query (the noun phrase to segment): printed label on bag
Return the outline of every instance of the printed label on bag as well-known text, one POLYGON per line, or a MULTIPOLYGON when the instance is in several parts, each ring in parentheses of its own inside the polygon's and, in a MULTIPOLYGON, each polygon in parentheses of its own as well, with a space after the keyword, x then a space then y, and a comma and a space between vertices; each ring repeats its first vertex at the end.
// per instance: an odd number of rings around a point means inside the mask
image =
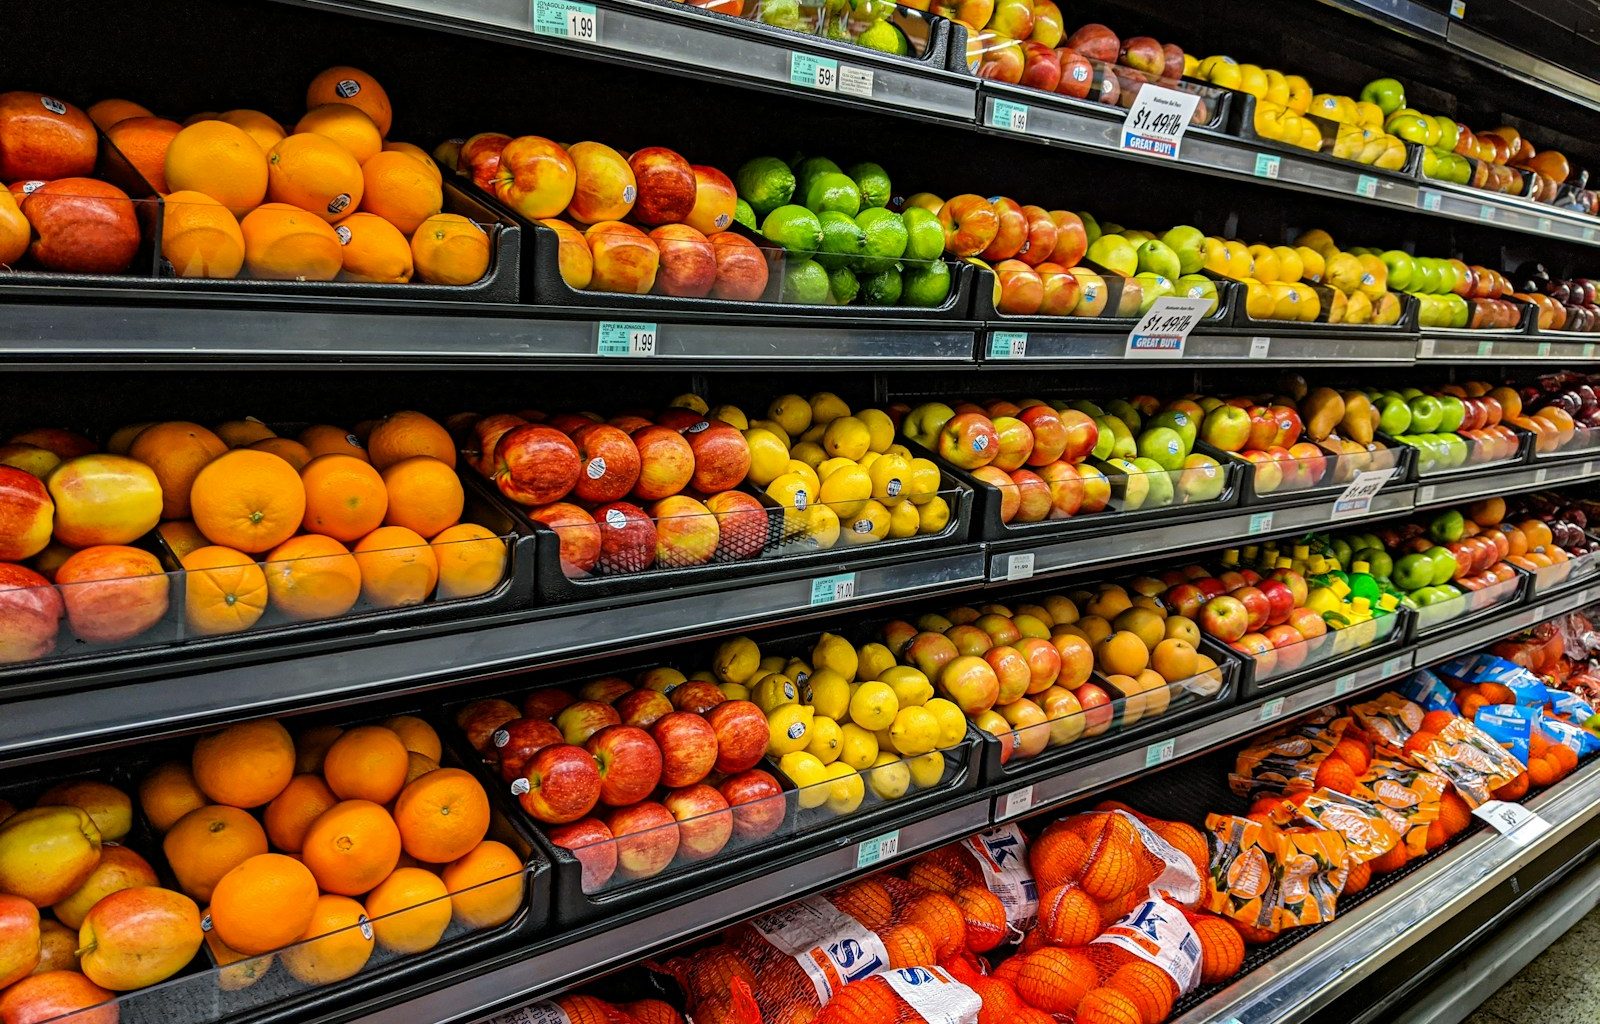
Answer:
POLYGON ((1195 988, 1199 980, 1201 951, 1198 937, 1178 908, 1164 901, 1150 901, 1141 905, 1109 927, 1090 944, 1108 944, 1124 949, 1162 969, 1174 980, 1181 992, 1186 994, 1195 988))
POLYGON ((1022 934, 1034 923, 1038 912, 1038 890, 1026 858, 1026 844, 1019 827, 1012 823, 969 838, 966 843, 979 865, 986 886, 1001 902, 1006 911, 1007 924, 1022 934))
POLYGON ((1180 902, 1191 905, 1199 900, 1201 892, 1201 882, 1190 859, 1136 818, 1124 811, 1118 811, 1138 832, 1145 848, 1164 862, 1163 872, 1150 884, 1150 890, 1164 892, 1180 902))
POLYGON ((845 984, 872 976, 889 968, 888 953, 879 937, 822 897, 812 897, 756 918, 750 923, 771 945, 794 959, 810 978, 819 1001, 826 1003, 833 993, 845 984))
POLYGON ((888 984, 922 1020, 930 1024, 975 1024, 984 1005, 976 992, 953 979, 944 969, 932 965, 897 969, 887 972, 883 977, 888 984))

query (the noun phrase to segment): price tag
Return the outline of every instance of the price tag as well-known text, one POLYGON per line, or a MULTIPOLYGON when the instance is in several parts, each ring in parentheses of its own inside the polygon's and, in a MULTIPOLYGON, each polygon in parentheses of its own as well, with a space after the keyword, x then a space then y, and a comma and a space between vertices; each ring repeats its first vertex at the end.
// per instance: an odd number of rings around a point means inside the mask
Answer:
POLYGON ((1449 11, 1451 17, 1458 19, 1464 19, 1466 14, 1466 5, 1465 0, 1451 0, 1449 11))
POLYGON ((1391 677, 1403 671, 1409 670, 1406 656, 1401 656, 1384 661, 1380 667, 1380 671, 1385 678, 1391 677))
POLYGON ((535 34, 593 43, 598 41, 598 15, 594 5, 570 0, 531 0, 531 23, 535 34))
POLYGON ((657 353, 658 332, 656 324, 641 322, 614 322, 604 321, 597 324, 597 354, 604 356, 654 357, 657 353))
POLYGON ((1552 343, 1547 341, 1537 343, 1536 352, 1537 357, 1548 357, 1551 353, 1552 347, 1552 343))
POLYGON ((1253 535, 1265 532, 1272 528, 1274 512, 1268 511, 1251 514, 1248 526, 1248 534, 1253 535))
POLYGON ((1482 339, 1477 344, 1477 355, 1483 357, 1492 354, 1493 348, 1493 341, 1490 339, 1482 339))
POLYGON ((1487 205, 1480 205, 1479 214, 1479 221, 1492 222, 1495 220, 1496 211, 1494 207, 1487 205))
POLYGON ((1188 335, 1209 310, 1211 300, 1203 298, 1185 298, 1163 297, 1157 299, 1129 334, 1125 351, 1125 358, 1181 358, 1188 335))
POLYGON ((1495 800, 1489 800, 1473 810, 1473 814, 1507 837, 1516 846, 1526 846, 1552 827, 1548 821, 1519 804, 1495 800))
POLYGON ((857 868, 865 868, 897 855, 899 848, 899 829, 862 842, 857 850, 857 868))
POLYGON ((991 109, 990 126, 1016 132, 1027 132, 1029 107, 1025 104, 1001 99, 995 99, 991 109))
POLYGON ((1418 487, 1417 496, 1417 500, 1419 504, 1425 504, 1430 502, 1434 499, 1436 492, 1436 487, 1432 485, 1418 487))
POLYGON ((1333 692, 1335 698, 1345 695, 1355 688, 1356 682, 1356 675, 1352 673, 1342 676, 1335 681, 1333 692))
POLYGON ((1539 468, 1534 472, 1533 479, 1535 484, 1543 484, 1547 478, 1548 472, 1548 468, 1539 468))
POLYGON ((1279 176, 1281 165, 1281 159, 1278 155, 1257 154, 1255 160, 1254 175, 1258 177, 1276 180, 1279 176))
POLYGON ((1393 468, 1359 472, 1333 504, 1330 519, 1335 520, 1365 515, 1370 511, 1372 500, 1390 478, 1393 472, 1393 468))
POLYGON ((1005 579, 1009 581, 1016 581, 1030 579, 1034 575, 1035 559, 1034 552, 1011 554, 1007 560, 1005 579))
POLYGON ((853 599, 856 595, 856 573, 850 572, 814 579, 811 584, 810 605, 814 607, 853 599))
POLYGON ((1366 198, 1375 198, 1378 190, 1379 181, 1375 177, 1367 175, 1358 175, 1355 193, 1366 198))
POLYGON ((990 359, 1025 359, 1028 335, 1024 332, 995 332, 990 335, 988 355, 990 359))
POLYGON ((1026 812, 1032 808, 1034 795, 1033 786, 1029 785, 1007 794, 1003 802, 1000 818, 1009 818, 1026 812))
POLYGON ((1584 343, 1582 353, 1582 357, 1586 359, 1592 358, 1595 354, 1596 348, 1596 343, 1584 343))
POLYGON ((1147 84, 1140 89, 1125 118, 1120 137, 1120 148, 1158 158, 1178 160, 1183 137, 1198 104, 1199 96, 1193 93, 1147 84))
POLYGON ((1145 752, 1145 767, 1148 768, 1165 763, 1172 760, 1175 754, 1175 738, 1167 738, 1167 739, 1148 745, 1145 752))
POLYGON ((1269 354, 1271 338, 1263 336, 1252 336, 1248 356, 1252 359, 1266 358, 1269 354))
POLYGON ((1585 242, 1593 242, 1599 233, 1596 228, 1590 227, 1585 227, 1582 231, 1582 237, 1585 242))
POLYGON ((833 92, 838 90, 838 64, 836 60, 798 52, 791 52, 790 82, 794 85, 833 92))
POLYGON ((1537 229, 1541 232, 1550 232, 1553 226, 1550 218, 1540 216, 1537 220, 1537 229))
POLYGON ((865 98, 869 98, 873 95, 874 75, 873 70, 842 65, 839 69, 838 88, 839 93, 865 98))
POLYGON ((1419 357, 1425 358, 1429 358, 1434 355, 1436 342, 1434 338, 1425 337, 1420 339, 1419 348, 1419 357))
POLYGON ((1259 721, 1264 722, 1272 721, 1282 715, 1285 703, 1285 697, 1277 697, 1268 701, 1261 706, 1259 713, 1259 721))
POLYGON ((1439 193, 1426 190, 1419 190, 1419 198, 1418 203, 1421 208, 1431 211, 1437 211, 1441 208, 1442 197, 1439 193))

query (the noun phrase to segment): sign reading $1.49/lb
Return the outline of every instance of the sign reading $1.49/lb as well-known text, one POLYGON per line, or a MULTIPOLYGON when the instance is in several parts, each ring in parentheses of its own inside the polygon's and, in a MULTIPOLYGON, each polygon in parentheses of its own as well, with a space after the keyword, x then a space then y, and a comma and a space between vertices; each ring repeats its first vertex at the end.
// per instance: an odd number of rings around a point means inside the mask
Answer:
POLYGON ((1125 351, 1126 358, 1181 358, 1187 337, 1211 307, 1211 300, 1203 298, 1185 298, 1163 297, 1157 299, 1129 334, 1125 351))
POLYGON ((1193 93, 1147 84, 1141 87, 1127 114, 1121 131, 1119 148, 1162 159, 1175 160, 1179 158, 1183 137, 1201 97, 1193 93))

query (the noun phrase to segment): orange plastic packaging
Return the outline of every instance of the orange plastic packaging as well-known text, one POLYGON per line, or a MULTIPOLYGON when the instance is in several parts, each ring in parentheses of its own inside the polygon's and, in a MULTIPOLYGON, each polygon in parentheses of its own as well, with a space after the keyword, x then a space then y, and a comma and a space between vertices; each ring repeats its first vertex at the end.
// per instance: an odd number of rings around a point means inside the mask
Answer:
POLYGON ((1455 718, 1441 730, 1425 749, 1413 751, 1408 755, 1412 761, 1452 783, 1458 794, 1474 808, 1491 799, 1494 791, 1516 779, 1526 768, 1516 757, 1475 725, 1463 718, 1455 718))
POLYGON ((1338 741, 1340 732, 1336 709, 1329 707, 1320 710, 1287 731, 1249 744, 1237 753, 1234 771, 1230 778, 1230 788, 1239 795, 1252 798, 1267 793, 1290 793, 1311 790, 1317 765, 1338 741))
POLYGON ((1353 706, 1351 710, 1361 728, 1376 740, 1399 750, 1405 743, 1421 726, 1425 713, 1421 706, 1392 692, 1385 692, 1371 701, 1353 706))
POLYGON ((1337 832, 1344 840, 1347 854, 1354 863, 1364 863, 1380 857, 1401 842, 1400 830, 1376 805, 1366 800, 1325 789, 1320 789, 1310 794, 1299 806, 1286 801, 1273 812, 1273 822, 1281 826, 1303 823, 1337 832))
POLYGON ((1426 851, 1428 828, 1440 815, 1442 795, 1449 784, 1444 778, 1428 770, 1383 758, 1376 758, 1358 782, 1355 796, 1373 802, 1402 835, 1409 858, 1420 856, 1426 851))
POLYGON ((1208 816, 1207 826, 1214 838, 1209 909, 1255 928, 1274 930, 1326 922, 1335 918, 1337 897, 1345 883, 1347 850, 1341 833, 1318 827, 1287 829, 1246 818, 1215 814, 1208 816))

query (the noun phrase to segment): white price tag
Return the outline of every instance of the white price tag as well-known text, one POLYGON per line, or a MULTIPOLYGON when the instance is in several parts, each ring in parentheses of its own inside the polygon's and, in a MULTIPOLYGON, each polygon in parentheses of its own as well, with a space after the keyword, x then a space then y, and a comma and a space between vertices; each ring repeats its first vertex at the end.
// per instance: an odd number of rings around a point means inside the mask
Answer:
POLYGON ((853 599, 856 595, 856 573, 850 572, 814 579, 811 584, 810 605, 814 607, 853 599))
POLYGON ((1520 804, 1491 800, 1474 809, 1473 814, 1507 837, 1515 846, 1525 846, 1550 829, 1550 823, 1520 804))
POLYGON ((1265 336, 1253 336, 1250 341, 1248 357, 1252 359, 1266 358, 1269 354, 1271 339, 1265 336))
POLYGON ((1548 473, 1548 468, 1539 468, 1534 472, 1533 479, 1536 484, 1542 484, 1546 481, 1548 473))
POLYGON ((838 72, 838 93, 867 98, 873 96, 874 72, 869 69, 841 65, 838 72))
POLYGON ((1032 808, 1034 795, 1033 786, 1029 785, 1007 794, 1004 800, 1000 816, 1003 820, 1026 812, 1032 808))
POLYGON ((1198 94, 1147 84, 1141 87, 1125 118, 1120 137, 1120 148, 1163 159, 1175 160, 1179 158, 1182 140, 1199 101, 1198 94))
POLYGON ((1128 335, 1125 351, 1125 358, 1182 358, 1185 341, 1192 330, 1207 313, 1211 304, 1210 299, 1162 297, 1157 299, 1128 335))
POLYGON ((1028 105, 1008 100, 996 99, 991 102, 990 126, 1024 134, 1027 130, 1029 109, 1028 105))
POLYGON ((1464 19, 1466 15, 1466 5, 1465 0, 1451 0, 1449 11, 1451 17, 1458 19, 1464 19))
POLYGON ((1547 341, 1542 341, 1537 344, 1536 351, 1536 355, 1541 358, 1550 356, 1552 349, 1552 343, 1547 341))
POLYGON ((1409 670, 1408 657, 1404 655, 1387 660, 1381 665, 1380 672, 1384 678, 1391 678, 1403 671, 1409 670))
POLYGON ((791 55, 790 80, 791 84, 823 91, 837 91, 839 86, 839 74, 837 61, 794 51, 791 55))
POLYGON ((1424 337, 1420 339, 1419 350, 1419 356, 1423 358, 1429 358, 1433 356, 1435 352, 1436 339, 1429 337, 1424 337))
POLYGON ((657 353, 658 329, 656 324, 640 322, 599 322, 597 326, 597 354, 605 356, 654 357, 657 353))
POLYGON ((1368 514, 1372 500, 1393 473, 1392 469, 1365 471, 1358 473, 1334 502, 1330 516, 1331 521, 1368 514))
POLYGON ((857 858, 857 868, 865 868, 897 855, 899 846, 899 829, 862 842, 858 845, 857 858))
POLYGON ((1261 706, 1259 713, 1259 721, 1266 722, 1274 720, 1282 715, 1285 704, 1285 697, 1277 697, 1268 701, 1261 706))
POLYGON ((1272 528, 1274 514, 1270 511, 1251 514, 1248 526, 1248 534, 1253 535, 1265 532, 1272 528))
POLYGON ((1014 581, 1030 579, 1034 575, 1035 555, 1031 552, 1011 554, 1007 559, 1005 580, 1014 581))
POLYGON ((1024 332, 995 332, 990 335, 988 355, 992 359, 1022 359, 1026 357, 1028 335, 1024 332))
POLYGON ((1175 754, 1175 738, 1167 738, 1167 739, 1148 745, 1145 752, 1145 767, 1148 768, 1165 763, 1172 760, 1175 754))
POLYGON ((1434 499, 1436 492, 1436 487, 1432 484, 1418 487, 1417 496, 1417 500, 1419 504, 1425 504, 1430 502, 1434 499))
POLYGON ((1480 221, 1489 222, 1493 222, 1496 217, 1496 209, 1488 205, 1480 205, 1479 214, 1480 221))

